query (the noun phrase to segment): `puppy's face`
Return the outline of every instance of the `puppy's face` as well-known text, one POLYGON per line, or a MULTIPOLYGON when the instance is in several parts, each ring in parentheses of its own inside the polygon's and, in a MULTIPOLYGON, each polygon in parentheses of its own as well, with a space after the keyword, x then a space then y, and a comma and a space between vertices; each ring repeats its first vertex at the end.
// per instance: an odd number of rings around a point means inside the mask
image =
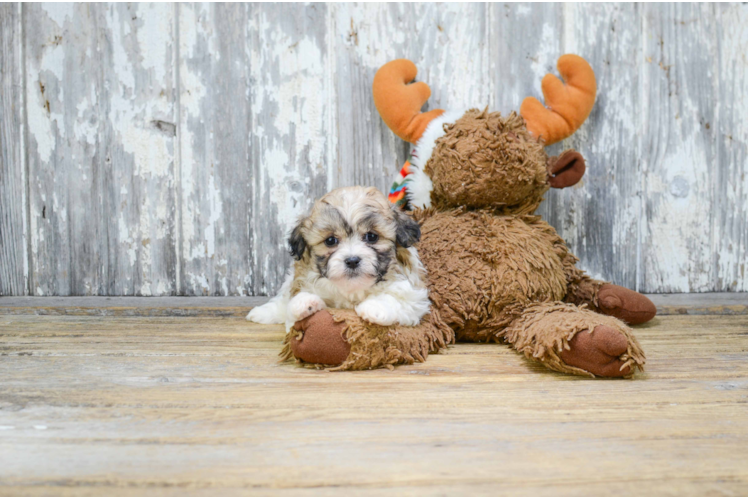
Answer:
POLYGON ((315 203, 310 216, 302 220, 293 231, 289 240, 292 255, 310 267, 322 277, 329 279, 340 289, 348 293, 363 290, 381 281, 386 280, 392 266, 396 263, 397 247, 410 247, 420 239, 420 228, 414 220, 398 209, 391 206, 383 194, 374 188, 349 187, 333 190, 315 203))

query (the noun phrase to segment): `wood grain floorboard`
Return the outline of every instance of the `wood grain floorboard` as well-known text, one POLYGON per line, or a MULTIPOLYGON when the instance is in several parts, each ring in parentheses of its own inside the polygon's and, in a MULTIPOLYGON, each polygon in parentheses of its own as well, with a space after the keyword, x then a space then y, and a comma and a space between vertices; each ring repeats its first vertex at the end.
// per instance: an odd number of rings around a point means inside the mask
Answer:
POLYGON ((663 316, 635 330, 648 356, 647 371, 632 380, 585 379, 553 373, 500 345, 458 345, 417 365, 363 372, 339 373, 308 369, 276 360, 283 334, 281 327, 252 325, 239 318, 63 316, 0 315, 0 494, 9 495, 458 495, 748 495, 748 321, 745 316, 663 316))

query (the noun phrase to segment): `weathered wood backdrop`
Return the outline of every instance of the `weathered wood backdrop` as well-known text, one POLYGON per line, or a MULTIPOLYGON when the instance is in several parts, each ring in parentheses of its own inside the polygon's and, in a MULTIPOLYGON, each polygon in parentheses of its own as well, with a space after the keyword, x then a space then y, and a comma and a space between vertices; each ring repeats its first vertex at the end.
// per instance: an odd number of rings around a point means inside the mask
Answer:
POLYGON ((252 295, 274 293, 288 264, 283 234, 317 196, 338 185, 366 184, 386 189, 405 158, 407 147, 384 127, 372 104, 370 85, 377 67, 395 57, 414 59, 432 90, 431 107, 488 107, 504 112, 516 109, 524 96, 540 94, 540 79, 566 51, 586 56, 597 73, 600 94, 590 120, 564 145, 578 148, 588 160, 588 173, 580 186, 550 195, 541 212, 559 230, 590 273, 645 292, 748 291, 745 265, 748 254, 748 4, 519 5, 235 4, 1 4, 0 176, 0 295, 252 295))

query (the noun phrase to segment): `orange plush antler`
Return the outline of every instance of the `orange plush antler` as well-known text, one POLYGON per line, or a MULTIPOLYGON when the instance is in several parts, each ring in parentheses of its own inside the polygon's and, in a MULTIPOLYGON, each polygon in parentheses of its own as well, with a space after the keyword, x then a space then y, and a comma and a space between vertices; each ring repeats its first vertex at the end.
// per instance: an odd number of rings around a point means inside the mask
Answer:
POLYGON ((430 96, 431 92, 429 86, 423 82, 411 83, 415 78, 417 73, 417 68, 412 62, 406 59, 397 59, 382 66, 375 75, 373 83, 373 95, 375 104, 383 120, 394 133, 407 142, 416 143, 432 120, 445 112, 439 109, 421 113, 420 109, 430 96))
POLYGON ((525 120, 527 128, 534 136, 544 141, 547 146, 568 137, 576 131, 586 119, 591 111, 596 95, 596 82, 594 72, 588 63, 581 57, 571 54, 566 54, 559 58, 557 65, 558 71, 567 84, 565 85, 555 75, 547 74, 542 81, 542 89, 548 108, 544 107, 538 100, 533 97, 526 98, 521 105, 520 113, 525 120))

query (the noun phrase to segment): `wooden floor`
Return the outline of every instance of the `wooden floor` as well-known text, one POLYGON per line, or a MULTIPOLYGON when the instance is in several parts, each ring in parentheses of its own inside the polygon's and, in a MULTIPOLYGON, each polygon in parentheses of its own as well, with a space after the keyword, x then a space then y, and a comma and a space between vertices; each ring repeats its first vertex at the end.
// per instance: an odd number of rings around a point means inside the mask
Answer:
POLYGON ((748 315, 662 316, 635 330, 648 356, 647 371, 633 380, 593 380, 552 373, 500 345, 458 345, 422 364, 369 372, 335 373, 305 369, 277 361, 282 328, 252 325, 237 317, 152 317, 4 314, 0 324, 0 495, 170 495, 212 494, 265 495, 457 495, 748 495, 748 315))

